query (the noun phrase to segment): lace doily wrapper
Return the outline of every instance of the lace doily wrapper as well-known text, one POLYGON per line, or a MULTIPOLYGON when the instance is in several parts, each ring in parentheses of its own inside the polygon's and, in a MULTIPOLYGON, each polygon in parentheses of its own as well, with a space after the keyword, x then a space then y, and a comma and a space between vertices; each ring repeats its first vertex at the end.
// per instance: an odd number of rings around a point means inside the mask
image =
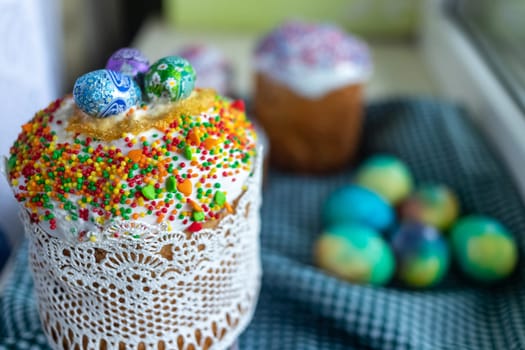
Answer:
POLYGON ((253 176, 248 180, 246 190, 239 199, 233 213, 227 215, 212 227, 190 234, 186 232, 160 232, 143 239, 122 238, 72 244, 49 235, 37 225, 31 223, 27 214, 21 214, 30 240, 30 264, 33 275, 41 320, 50 345, 55 349, 124 349, 128 350, 171 349, 190 350, 225 349, 232 344, 251 319, 259 293, 261 273, 259 246, 261 187, 261 161, 262 157, 258 156, 253 176))

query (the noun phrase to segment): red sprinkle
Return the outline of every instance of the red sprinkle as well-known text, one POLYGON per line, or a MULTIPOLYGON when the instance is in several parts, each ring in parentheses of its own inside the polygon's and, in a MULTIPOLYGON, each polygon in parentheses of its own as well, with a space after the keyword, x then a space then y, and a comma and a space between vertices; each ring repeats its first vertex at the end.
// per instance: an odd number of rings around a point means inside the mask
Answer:
POLYGON ((188 227, 188 231, 190 231, 192 233, 200 231, 202 228, 202 224, 198 222, 194 222, 188 227))

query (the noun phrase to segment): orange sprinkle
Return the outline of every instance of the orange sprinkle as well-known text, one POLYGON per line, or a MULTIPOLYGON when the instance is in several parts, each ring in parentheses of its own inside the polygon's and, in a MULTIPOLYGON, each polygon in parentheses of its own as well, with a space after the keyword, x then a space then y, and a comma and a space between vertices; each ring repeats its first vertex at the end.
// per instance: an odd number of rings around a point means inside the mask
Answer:
POLYGON ((225 207, 228 212, 229 213, 233 213, 233 209, 229 203, 227 202, 226 201, 224 205, 225 207))
POLYGON ((157 223, 161 223, 164 219, 164 215, 162 214, 158 216, 157 219, 157 223))
POLYGON ((189 179, 185 179, 185 180, 177 185, 177 189, 186 196, 187 196, 191 195, 192 191, 192 184, 190 180, 189 179))
POLYGON ((127 155, 133 162, 138 163, 141 159, 143 154, 142 151, 143 150, 137 149, 133 150, 130 150, 127 155))
POLYGON ((195 143, 197 147, 198 146, 200 145, 200 140, 199 133, 198 129, 194 128, 188 133, 187 140, 191 143, 195 143))
POLYGON ((190 204, 195 211, 202 212, 203 210, 201 206, 196 202, 190 199, 188 200, 190 204))
POLYGON ((132 216, 133 219, 136 220, 139 218, 139 214, 138 213, 134 213, 132 216))
POLYGON ((218 144, 218 140, 214 138, 210 137, 204 141, 204 145, 207 150, 209 150, 216 146, 218 144))
POLYGON ((29 133, 32 129, 32 123, 30 122, 28 123, 27 123, 23 125, 22 126, 23 131, 27 133, 29 133))

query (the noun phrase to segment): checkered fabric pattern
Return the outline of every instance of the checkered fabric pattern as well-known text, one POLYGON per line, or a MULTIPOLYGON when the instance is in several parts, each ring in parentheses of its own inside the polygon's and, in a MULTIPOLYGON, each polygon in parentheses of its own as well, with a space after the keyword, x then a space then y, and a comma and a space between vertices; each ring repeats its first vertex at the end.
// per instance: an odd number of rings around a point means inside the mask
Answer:
MULTIPOLYGON (((351 180, 353 170, 349 167, 345 172, 327 176, 301 176, 271 171, 265 188, 262 212, 262 258, 264 271, 263 286, 258 307, 253 322, 240 338, 240 349, 267 350, 408 349, 412 350, 525 349, 525 278, 522 263, 513 277, 502 284, 490 287, 477 285, 465 279, 454 268, 442 285, 435 289, 424 291, 409 290, 395 284, 384 287, 372 287, 352 284, 329 276, 314 266, 312 260, 313 243, 321 229, 319 214, 320 205, 330 191, 351 180)), ((495 155, 465 118, 465 113, 453 105, 429 99, 397 99, 374 104, 368 107, 363 143, 363 157, 378 152, 387 152, 400 156, 409 164, 418 182, 441 182, 449 185, 460 194, 464 213, 480 213, 497 217, 516 234, 521 254, 525 245, 525 211, 517 190, 495 155)), ((16 258, 15 267, 1 296, 0 333, 0 348, 27 349, 45 349, 45 340, 41 332, 31 288, 31 280, 27 266, 27 250, 23 247, 16 258)))

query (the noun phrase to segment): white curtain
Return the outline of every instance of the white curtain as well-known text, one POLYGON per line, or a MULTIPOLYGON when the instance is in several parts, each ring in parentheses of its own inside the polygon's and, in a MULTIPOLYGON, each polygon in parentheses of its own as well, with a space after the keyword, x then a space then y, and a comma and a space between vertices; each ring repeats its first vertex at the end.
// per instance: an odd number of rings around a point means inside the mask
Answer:
MULTIPOLYGON (((0 102, 0 155, 7 155, 10 147, 20 130, 20 126, 34 115, 36 111, 44 107, 59 96, 61 77, 62 37, 60 5, 59 0, 0 0, 0 102)), ((9 235, 11 243, 18 243, 23 236, 21 224, 18 218, 16 203, 5 179, 0 178, 0 227, 9 235)))

